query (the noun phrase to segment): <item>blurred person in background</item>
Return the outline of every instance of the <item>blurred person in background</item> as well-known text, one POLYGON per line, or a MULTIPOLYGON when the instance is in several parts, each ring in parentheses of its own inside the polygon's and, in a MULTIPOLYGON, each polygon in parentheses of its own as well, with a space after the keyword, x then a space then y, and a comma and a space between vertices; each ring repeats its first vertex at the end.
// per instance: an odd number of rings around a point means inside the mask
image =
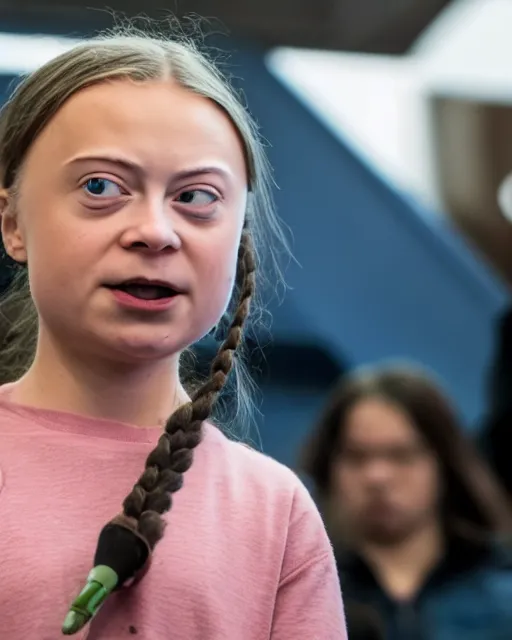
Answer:
POLYGON ((511 529, 511 516, 506 498, 463 433, 450 403, 439 388, 426 375, 410 368, 389 367, 346 376, 334 390, 321 419, 304 448, 302 467, 314 481, 318 500, 337 553, 339 574, 346 601, 361 603, 372 607, 383 623, 389 640, 504 640, 512 638, 512 565, 505 540, 511 529))

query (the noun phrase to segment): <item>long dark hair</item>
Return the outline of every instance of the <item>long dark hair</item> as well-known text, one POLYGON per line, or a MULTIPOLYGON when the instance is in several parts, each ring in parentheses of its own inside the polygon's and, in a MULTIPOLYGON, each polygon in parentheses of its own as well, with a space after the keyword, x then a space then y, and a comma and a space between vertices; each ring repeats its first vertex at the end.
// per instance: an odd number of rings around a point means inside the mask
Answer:
POLYGON ((389 401, 403 409, 409 416, 413 425, 419 432, 436 456, 441 470, 444 492, 444 513, 446 524, 452 531, 482 538, 497 534, 509 534, 512 530, 512 517, 508 502, 499 485, 478 455, 470 440, 465 435, 451 403, 437 384, 426 374, 411 367, 385 367, 355 373, 343 378, 334 389, 316 426, 303 448, 300 463, 301 468, 314 482, 320 506, 327 504, 331 494, 331 473, 333 465, 344 445, 344 429, 348 412, 361 400, 371 397, 379 397, 389 401))

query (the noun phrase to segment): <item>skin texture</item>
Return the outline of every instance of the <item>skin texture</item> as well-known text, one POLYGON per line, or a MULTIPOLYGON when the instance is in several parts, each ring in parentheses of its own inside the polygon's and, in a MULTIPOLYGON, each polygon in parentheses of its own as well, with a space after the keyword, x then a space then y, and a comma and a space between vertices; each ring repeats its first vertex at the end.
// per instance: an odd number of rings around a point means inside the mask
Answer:
POLYGON ((381 544, 396 544, 417 531, 429 526, 437 518, 439 495, 439 477, 436 461, 405 413, 398 407, 378 398, 370 398, 356 404, 347 417, 346 433, 342 456, 334 469, 334 488, 343 506, 344 513, 359 536, 371 542, 381 544))
POLYGON ((28 262, 32 293, 40 318, 40 335, 35 363, 18 385, 16 400, 27 404, 113 418, 136 424, 158 424, 186 396, 178 381, 177 364, 180 352, 208 332, 219 321, 231 296, 247 196, 247 176, 242 144, 228 117, 210 101, 188 91, 171 81, 139 83, 116 81, 90 87, 76 94, 63 106, 31 146, 24 164, 17 196, 3 192, 2 234, 8 254, 19 262, 28 262), (136 278, 167 281, 182 292, 169 308, 155 313, 123 308, 105 285, 136 278))

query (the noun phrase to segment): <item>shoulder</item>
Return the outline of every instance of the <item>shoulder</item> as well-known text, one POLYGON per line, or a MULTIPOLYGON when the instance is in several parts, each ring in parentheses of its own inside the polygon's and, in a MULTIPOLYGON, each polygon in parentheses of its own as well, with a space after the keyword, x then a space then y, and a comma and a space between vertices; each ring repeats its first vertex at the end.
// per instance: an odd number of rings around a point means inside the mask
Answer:
POLYGON ((4 384, 0 384, 0 399, 8 399, 15 385, 15 383, 2 383, 4 384))
POLYGON ((507 609, 512 599, 512 551, 509 546, 499 545, 495 545, 491 560, 483 569, 484 580, 492 597, 502 601, 507 604, 507 609))
POLYGON ((212 425, 207 425, 205 439, 205 454, 209 459, 209 463, 218 466, 222 471, 222 476, 227 480, 232 479, 238 485, 244 487, 244 491, 253 496, 258 494, 271 501, 278 499, 281 504, 288 502, 290 507, 302 505, 306 508, 316 508, 306 489, 296 473, 288 467, 245 443, 231 440, 212 425))
POLYGON ((498 545, 491 545, 479 563, 459 574, 454 576, 442 593, 446 596, 450 595, 449 601, 456 604, 457 609, 469 601, 473 602, 473 611, 476 617, 478 612, 482 615, 486 612, 491 612, 495 615, 506 614, 508 620, 512 614, 510 607, 512 596, 512 565, 510 561, 510 552, 505 548, 498 545))
POLYGON ((8 434, 14 437, 19 437, 23 435, 22 425, 26 423, 33 426, 30 413, 24 410, 22 406, 16 404, 11 401, 11 396, 14 385, 13 383, 0 385, 0 431, 4 434, 8 434))
POLYGON ((282 576, 292 573, 298 568, 311 562, 326 560, 330 565, 334 563, 332 548, 326 533, 324 524, 317 508, 309 492, 297 475, 289 468, 266 455, 253 449, 247 445, 231 441, 213 427, 208 427, 206 438, 210 455, 214 455, 222 475, 221 486, 226 482, 233 492, 240 497, 241 504, 263 523, 267 530, 282 535, 283 545, 282 576))

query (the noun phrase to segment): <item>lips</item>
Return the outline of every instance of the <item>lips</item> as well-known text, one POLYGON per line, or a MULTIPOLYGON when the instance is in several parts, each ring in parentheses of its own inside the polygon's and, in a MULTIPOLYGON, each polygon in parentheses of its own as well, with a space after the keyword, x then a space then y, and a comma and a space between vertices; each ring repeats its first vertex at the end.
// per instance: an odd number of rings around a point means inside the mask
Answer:
POLYGON ((158 300, 170 298, 182 293, 172 285, 163 281, 140 279, 132 279, 115 284, 105 285, 110 289, 124 292, 133 297, 142 300, 158 300))

